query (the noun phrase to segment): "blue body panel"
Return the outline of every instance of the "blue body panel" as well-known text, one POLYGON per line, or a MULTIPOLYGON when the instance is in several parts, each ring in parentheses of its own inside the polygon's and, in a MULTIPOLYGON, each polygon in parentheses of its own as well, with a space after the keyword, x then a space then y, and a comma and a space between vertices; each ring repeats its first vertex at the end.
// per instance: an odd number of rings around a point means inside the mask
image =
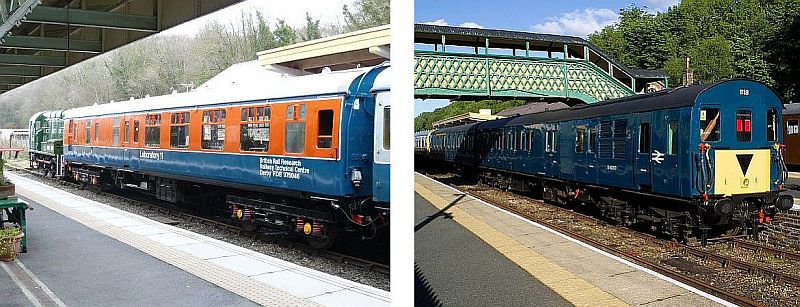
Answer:
MULTIPOLYGON (((780 166, 774 145, 783 141, 781 122, 782 104, 779 97, 767 86, 751 80, 728 80, 713 85, 701 91, 685 105, 668 108, 651 107, 649 111, 621 112, 600 116, 581 116, 573 119, 519 124, 512 124, 514 117, 439 130, 431 132, 431 157, 476 167, 481 167, 568 181, 649 193, 685 199, 696 198, 703 195, 695 189, 691 179, 696 172, 695 156, 699 155, 700 133, 699 113, 702 108, 717 107, 721 113, 721 141, 709 142, 713 149, 771 149, 773 158, 770 164, 772 174, 780 174, 780 166), (752 110, 752 142, 738 142, 734 125, 737 111, 743 109, 752 110), (602 157, 600 123, 618 121, 625 125, 605 139, 616 154, 612 157, 602 157), (586 135, 584 152, 576 151, 576 130, 577 126, 585 126, 587 130, 597 129, 597 144, 592 144, 586 135), (777 110, 777 136, 775 142, 766 139, 768 109, 777 110), (516 137, 529 132, 533 134, 533 145, 518 145, 513 149, 506 146, 504 137, 514 134, 513 144, 518 144, 516 137), (648 152, 639 152, 639 132, 642 123, 650 126, 650 143, 648 152), (677 144, 673 153, 668 153, 670 123, 677 124, 677 144), (466 145, 473 135, 497 133, 486 144, 466 145), (546 148, 547 131, 557 131, 557 148, 555 152, 546 148)), ((773 191, 778 189, 777 180, 772 180, 771 186, 773 191)), ((579 111, 561 110, 559 114, 579 111)))

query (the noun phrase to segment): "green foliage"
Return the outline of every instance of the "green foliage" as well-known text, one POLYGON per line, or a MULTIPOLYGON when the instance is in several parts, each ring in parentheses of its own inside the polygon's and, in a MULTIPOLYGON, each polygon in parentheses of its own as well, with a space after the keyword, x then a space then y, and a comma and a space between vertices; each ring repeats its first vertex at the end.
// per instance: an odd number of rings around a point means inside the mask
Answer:
POLYGON ((798 54, 800 35, 796 21, 800 12, 800 0, 683 0, 679 5, 669 8, 666 12, 653 14, 634 6, 621 9, 619 23, 608 26, 589 36, 589 41, 632 68, 663 69, 669 74, 673 85, 681 84, 684 74, 686 57, 690 57, 695 82, 707 83, 733 77, 745 77, 754 79, 776 87, 785 98, 797 101, 797 90, 800 79, 798 54))
POLYGON ((303 40, 307 41, 322 38, 322 32, 320 26, 320 20, 315 20, 310 16, 308 12, 306 12, 306 25, 301 36, 303 40))
POLYGON ((477 112, 481 109, 491 109, 493 114, 506 109, 524 105, 528 102, 516 100, 483 100, 481 101, 457 101, 452 103, 447 106, 437 109, 431 112, 426 112, 422 113, 415 118, 414 127, 415 131, 427 130, 432 129, 432 124, 437 121, 447 118, 471 112, 477 112))
POLYGON ((0 240, 12 238, 22 234, 22 232, 21 228, 17 227, 3 228, 0 227, 0 240))
POLYGON ((351 31, 359 30, 388 24, 390 23, 390 0, 356 0, 352 6, 344 5, 343 8, 343 15, 344 17, 346 30, 351 31))
POLYGON ((278 46, 285 46, 293 44, 297 42, 297 32, 282 19, 278 19, 278 23, 277 23, 275 31, 273 33, 275 37, 278 46))

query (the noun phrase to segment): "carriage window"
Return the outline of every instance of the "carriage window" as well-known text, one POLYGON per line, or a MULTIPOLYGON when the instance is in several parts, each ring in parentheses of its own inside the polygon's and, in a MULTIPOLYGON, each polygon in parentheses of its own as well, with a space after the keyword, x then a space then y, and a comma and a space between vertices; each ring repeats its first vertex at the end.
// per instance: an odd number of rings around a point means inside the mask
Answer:
POLYGON ((305 142, 305 105, 290 105, 287 109, 287 117, 285 141, 285 151, 288 153, 300 153, 304 152, 305 142), (292 116, 289 116, 290 112, 292 116))
POLYGON ((700 110, 700 113, 699 117, 701 130, 700 131, 700 136, 701 142, 712 142, 719 141, 721 136, 720 121, 720 113, 718 109, 714 108, 705 108, 700 110))
POLYGON ((188 148, 189 142, 189 132, 190 112, 180 112, 171 114, 170 139, 170 147, 175 148, 188 148))
POLYGON ((95 143, 96 141, 99 145, 99 134, 100 126, 99 122, 96 122, 94 126, 95 132, 94 130, 94 135, 95 143))
POLYGON ((113 121, 113 145, 115 146, 119 146, 120 142, 120 119, 118 118, 114 118, 113 121))
POLYGON ((383 146, 385 150, 390 150, 390 112, 391 108, 387 106, 387 107, 384 108, 384 113, 383 134, 383 146))
POLYGON ((738 110, 736 114, 736 129, 737 141, 742 142, 751 142, 751 131, 752 127, 751 118, 751 111, 745 110, 738 110))
POLYGON ((585 126, 578 126, 576 129, 576 141, 575 152, 577 153, 581 153, 585 152, 585 134, 586 130, 585 126))
POLYGON ((798 120, 788 120, 787 123, 787 134, 792 135, 794 135, 800 133, 800 121, 798 120))
POLYGON ((88 144, 90 143, 91 137, 91 126, 92 126, 90 121, 87 121, 85 127, 85 143, 88 144))
POLYGON ((222 150, 225 142, 225 132, 226 128, 225 124, 226 116, 226 110, 211 110, 209 111, 203 111, 203 118, 202 133, 201 148, 205 149, 222 150))
POLYGON ((151 114, 146 116, 145 125, 145 146, 150 147, 160 147, 161 114, 151 114))
POLYGON ((134 131, 133 142, 138 144, 139 140, 140 123, 141 122, 137 120, 135 121, 134 122, 134 131))
POLYGON ((597 141, 596 128, 595 130, 594 128, 589 130, 589 146, 588 151, 592 153, 598 152, 597 151, 597 141))
POLYGON ((271 107, 251 107, 241 109, 242 120, 240 138, 240 151, 252 151, 265 152, 269 150, 270 134, 270 127, 271 107))
POLYGON ((668 125, 668 154, 673 155, 677 154, 678 150, 678 122, 670 122, 668 125))
MULTIPOLYGON (((333 110, 319 110, 318 113, 318 124, 317 147, 320 148, 332 148, 333 138, 333 134, 334 114, 333 110)), ((386 115, 384 115, 384 123, 386 123, 386 115)), ((384 130, 388 130, 388 127, 384 126, 384 130)))
POLYGON ((130 121, 125 121, 124 125, 124 143, 129 143, 130 139, 130 121))
POLYGON ((651 139, 650 131, 650 127, 649 123, 641 123, 639 133, 639 153, 650 153, 650 137, 651 139))
POLYGON ((777 141, 777 113, 776 109, 772 108, 767 111, 767 140, 770 141, 777 141))

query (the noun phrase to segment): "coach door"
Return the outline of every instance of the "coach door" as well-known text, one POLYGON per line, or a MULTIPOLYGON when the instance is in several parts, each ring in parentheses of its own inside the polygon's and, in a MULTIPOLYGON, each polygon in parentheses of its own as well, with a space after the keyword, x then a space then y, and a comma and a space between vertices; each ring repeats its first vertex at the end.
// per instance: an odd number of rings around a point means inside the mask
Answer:
POLYGON ((640 190, 650 191, 652 185, 651 178, 651 163, 659 161, 663 162, 663 154, 658 150, 651 150, 652 136, 652 123, 651 119, 652 113, 641 113, 639 116, 637 133, 635 136, 636 143, 635 150, 635 164, 634 168, 635 178, 635 182, 640 190))
POLYGON ((656 111, 652 114, 654 119, 652 126, 653 141, 651 145, 651 150, 652 190, 657 193, 668 194, 679 194, 681 186, 678 165, 678 157, 682 149, 680 142, 680 135, 685 133, 686 127, 680 127, 680 109, 674 109, 672 110, 656 111))

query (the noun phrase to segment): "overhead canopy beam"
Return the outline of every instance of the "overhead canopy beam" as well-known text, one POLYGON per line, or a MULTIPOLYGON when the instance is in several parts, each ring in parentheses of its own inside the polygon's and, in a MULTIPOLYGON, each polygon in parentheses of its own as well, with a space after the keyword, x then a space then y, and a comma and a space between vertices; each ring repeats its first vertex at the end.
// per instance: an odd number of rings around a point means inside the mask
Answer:
POLYGON ((95 11, 76 9, 71 9, 42 6, 37 6, 31 13, 27 15, 25 22, 68 25, 66 24, 77 26, 103 28, 150 32, 158 32, 158 17, 138 15, 132 15, 119 13, 95 11))
POLYGON ((27 66, 16 66, 12 67, 4 66, 0 66, 0 76, 13 76, 36 77, 40 77, 42 74, 41 68, 37 67, 27 66))
POLYGON ((66 67, 66 57, 41 56, 29 55, 5 54, 0 54, 0 64, 17 65, 37 66, 60 67, 66 67))
POLYGON ((32 11, 32 9, 36 7, 40 4, 41 0, 28 0, 22 3, 22 0, 18 0, 19 5, 15 10, 14 5, 14 1, 7 1, 3 0, 0 6, 0 12, 3 23, 0 27, 0 38, 5 37, 8 32, 14 27, 21 23, 28 13, 32 11), (6 4, 10 4, 10 7, 6 7, 6 4))
POLYGON ((4 38, 4 42, 0 46, 6 48, 32 49, 37 50, 68 51, 75 52, 102 53, 102 42, 100 41, 80 40, 48 37, 26 36, 12 36, 4 38))

